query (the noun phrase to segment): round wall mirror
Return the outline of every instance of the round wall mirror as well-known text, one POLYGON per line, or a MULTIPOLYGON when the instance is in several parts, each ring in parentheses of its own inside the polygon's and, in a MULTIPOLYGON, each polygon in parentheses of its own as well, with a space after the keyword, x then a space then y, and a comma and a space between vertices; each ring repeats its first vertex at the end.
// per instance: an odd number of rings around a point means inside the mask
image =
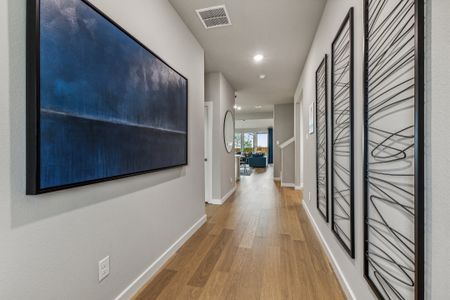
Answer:
POLYGON ((232 112, 229 109, 225 114, 223 131, 225 148, 228 153, 232 152, 234 141, 234 120, 232 112))

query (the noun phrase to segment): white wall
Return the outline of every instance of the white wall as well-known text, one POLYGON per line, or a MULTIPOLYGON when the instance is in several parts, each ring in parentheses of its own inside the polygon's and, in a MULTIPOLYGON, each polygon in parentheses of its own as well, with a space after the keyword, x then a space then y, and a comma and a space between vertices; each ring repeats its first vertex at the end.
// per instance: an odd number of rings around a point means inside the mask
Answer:
MULTIPOLYGON (((293 137, 294 137, 294 104, 291 103, 287 104, 279 104, 274 106, 274 116, 273 139, 273 143, 274 155, 273 157, 274 175, 275 178, 279 178, 281 169, 281 150, 278 144, 277 146, 277 140, 281 144, 293 137)), ((292 165, 294 165, 294 157, 292 154, 292 165)))
POLYGON ((444 0, 428 0, 426 8, 426 117, 426 134, 427 138, 426 155, 426 232, 426 265, 425 282, 427 299, 448 299, 450 292, 450 240, 448 231, 450 227, 450 203, 449 199, 450 191, 449 181, 450 159, 449 153, 450 145, 449 131, 450 125, 450 103, 449 99, 450 91, 450 60, 448 55, 450 51, 450 23, 449 19, 450 11, 450 1, 444 0))
POLYGON ((125 4, 119 0, 93 0, 92 2, 189 79, 189 166, 38 196, 25 196, 25 29, 26 19, 25 0, 0 1, 0 222, 0 299, 113 299, 120 293, 195 223, 204 216, 203 150, 204 55, 201 47, 168 2, 164 0, 130 0, 125 4), (102 283, 98 283, 97 262, 107 255, 111 257, 111 274, 102 283))
MULTIPOLYGON (((294 100, 302 102, 302 119, 305 135, 303 140, 304 148, 304 193, 305 203, 334 257, 339 264, 339 267, 350 285, 356 299, 375 299, 363 276, 363 170, 363 141, 362 137, 363 129, 363 1, 357 0, 329 0, 325 9, 300 80, 294 100), (319 213, 316 207, 316 168, 315 164, 316 158, 316 134, 308 135, 308 114, 310 104, 315 101, 315 72, 326 53, 330 55, 332 42, 351 5, 354 7, 355 45, 355 78, 354 85, 355 99, 354 103, 355 119, 354 137, 355 179, 355 251, 356 257, 353 261, 338 242, 331 230, 329 225, 319 213)), ((331 79, 331 71, 329 66, 328 73, 331 79)))
POLYGON ((213 117, 212 162, 213 175, 212 190, 213 201, 216 203, 229 193, 235 186, 235 166, 234 149, 230 154, 226 151, 224 142, 223 129, 225 114, 229 109, 234 115, 235 91, 229 83, 222 73, 214 72, 216 73, 209 73, 205 75, 205 101, 211 101, 213 104, 213 117))

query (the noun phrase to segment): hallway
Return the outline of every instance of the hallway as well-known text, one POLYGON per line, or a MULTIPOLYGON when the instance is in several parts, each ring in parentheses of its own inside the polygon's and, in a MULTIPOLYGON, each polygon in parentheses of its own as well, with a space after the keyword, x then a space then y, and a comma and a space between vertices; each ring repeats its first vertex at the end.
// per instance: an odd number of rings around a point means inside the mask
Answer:
POLYGON ((138 294, 134 299, 345 299, 345 296, 301 204, 302 194, 290 188, 281 188, 278 183, 273 183, 273 170, 270 166, 266 172, 255 170, 251 176, 243 177, 234 195, 222 206, 206 205, 208 221, 172 258, 152 280, 138 294))

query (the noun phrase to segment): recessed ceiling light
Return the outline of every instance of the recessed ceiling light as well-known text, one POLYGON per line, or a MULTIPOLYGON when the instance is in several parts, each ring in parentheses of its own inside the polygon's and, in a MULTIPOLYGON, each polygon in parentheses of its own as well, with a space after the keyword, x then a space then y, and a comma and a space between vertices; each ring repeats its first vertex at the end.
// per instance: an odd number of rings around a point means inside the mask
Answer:
POLYGON ((263 107, 260 105, 255 106, 256 109, 259 109, 263 107))
POLYGON ((259 76, 260 79, 265 79, 266 77, 266 75, 264 74, 262 74, 260 75, 259 76))
POLYGON ((234 107, 234 109, 237 109, 238 106, 235 104, 234 107))
POLYGON ((237 110, 241 110, 242 109, 239 105, 237 108, 237 110))
POLYGON ((258 54, 253 57, 253 58, 255 62, 261 62, 264 58, 265 57, 261 54, 258 54))

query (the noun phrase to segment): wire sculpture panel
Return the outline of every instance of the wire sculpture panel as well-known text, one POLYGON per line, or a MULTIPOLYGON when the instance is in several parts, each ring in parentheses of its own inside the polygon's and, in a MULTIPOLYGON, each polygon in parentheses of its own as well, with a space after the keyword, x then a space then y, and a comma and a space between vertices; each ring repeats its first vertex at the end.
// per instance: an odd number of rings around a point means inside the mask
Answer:
POLYGON ((364 274, 371 287, 380 299, 423 299, 423 0, 365 0, 365 145, 365 201, 364 244, 364 274))
POLYGON ((327 88, 328 84, 327 79, 327 61, 328 57, 326 54, 316 72, 316 173, 317 195, 317 207, 319 211, 328 223, 328 145, 327 141, 328 137, 327 132, 328 125, 327 106, 328 97, 327 88))
POLYGON ((332 143, 331 150, 331 215, 332 229, 337 238, 342 245, 351 257, 354 258, 354 182, 353 178, 354 174, 353 143, 353 103, 354 99, 353 88, 353 81, 354 77, 353 68, 354 55, 353 48, 353 8, 351 8, 344 20, 332 44, 331 101, 331 139, 332 143))

